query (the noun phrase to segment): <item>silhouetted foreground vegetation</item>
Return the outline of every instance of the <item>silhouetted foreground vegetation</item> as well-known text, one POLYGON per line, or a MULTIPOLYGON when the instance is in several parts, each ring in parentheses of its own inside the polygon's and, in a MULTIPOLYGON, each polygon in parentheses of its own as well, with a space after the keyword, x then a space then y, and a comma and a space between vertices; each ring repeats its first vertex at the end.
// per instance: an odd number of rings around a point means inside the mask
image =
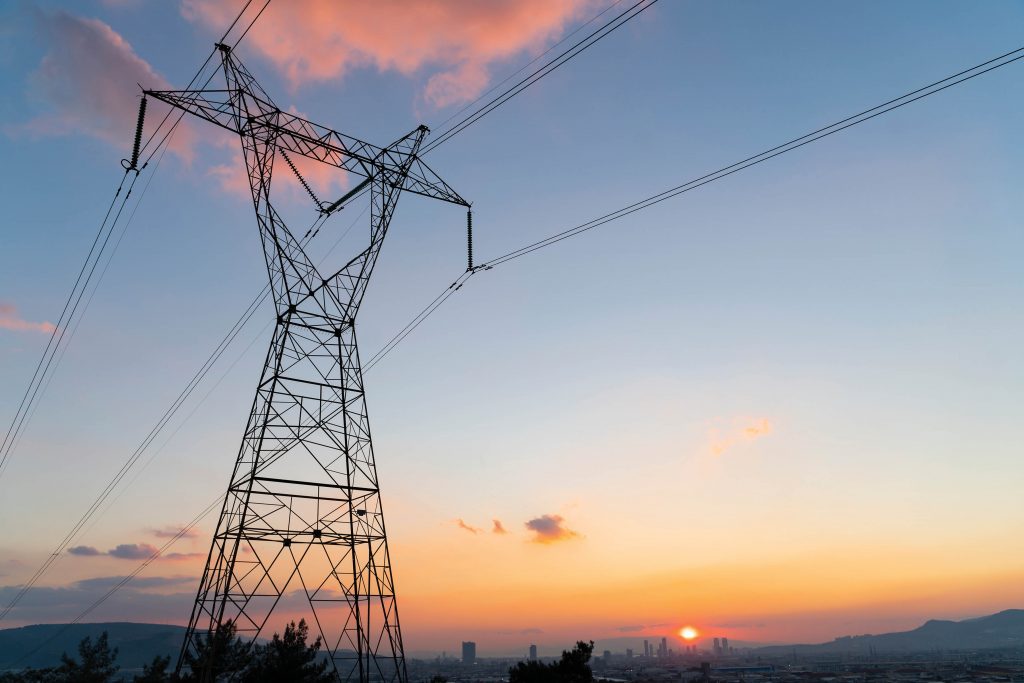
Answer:
MULTIPOLYGON (((185 658, 182 676, 176 676, 171 672, 170 658, 156 657, 131 679, 135 683, 159 683, 173 681, 188 683, 198 680, 197 673, 209 666, 215 680, 225 680, 232 674, 232 680, 242 683, 273 683, 284 681, 303 683, 326 683, 334 679, 328 671, 329 662, 318 656, 321 646, 320 637, 308 645, 308 626, 303 620, 296 624, 292 622, 286 627, 283 636, 276 633, 268 643, 252 645, 237 637, 234 625, 228 621, 212 635, 200 641, 198 650, 185 658)), ((111 648, 105 631, 94 643, 88 636, 79 643, 77 659, 63 654, 60 666, 43 669, 31 669, 16 673, 0 674, 0 683, 106 683, 118 680, 117 648, 111 648)))
POLYGON ((594 642, 578 641, 573 650, 562 652, 561 660, 547 664, 538 661, 520 662, 515 666, 509 669, 509 683, 589 683, 595 680, 588 663, 594 648, 594 642))

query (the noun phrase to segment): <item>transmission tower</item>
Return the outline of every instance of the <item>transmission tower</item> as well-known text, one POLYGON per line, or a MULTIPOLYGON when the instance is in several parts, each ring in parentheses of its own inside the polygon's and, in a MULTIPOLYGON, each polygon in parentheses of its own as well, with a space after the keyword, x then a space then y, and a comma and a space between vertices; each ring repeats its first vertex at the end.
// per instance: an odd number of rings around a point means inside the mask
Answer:
POLYGON ((276 325, 176 667, 207 652, 199 680, 212 680, 209 646, 218 627, 230 621, 248 644, 267 634, 274 609, 294 615, 296 595, 312 629, 318 630, 338 678, 343 681, 407 681, 407 674, 355 332, 355 319, 401 192, 409 192, 463 206, 470 205, 416 156, 428 129, 422 126, 382 148, 319 125, 278 108, 227 46, 218 45, 228 87, 218 90, 148 91, 144 93, 240 135, 277 316, 276 325), (288 154, 311 158, 364 179, 334 204, 317 203, 323 215, 339 210, 347 200, 369 187, 371 206, 370 243, 340 270, 325 277, 320 274, 270 202, 271 174, 277 153, 295 170, 288 154))

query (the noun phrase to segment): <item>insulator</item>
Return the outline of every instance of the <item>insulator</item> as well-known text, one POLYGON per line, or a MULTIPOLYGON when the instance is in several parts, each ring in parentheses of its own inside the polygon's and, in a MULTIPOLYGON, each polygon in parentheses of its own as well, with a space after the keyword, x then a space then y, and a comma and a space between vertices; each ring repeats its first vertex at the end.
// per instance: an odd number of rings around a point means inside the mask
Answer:
POLYGON ((137 164, 139 156, 144 123, 145 114, 147 105, 147 100, 144 95, 140 102, 136 129, 131 160, 130 165, 130 169, 137 169, 137 164))
POLYGON ((468 264, 467 271, 474 271, 473 256, 473 247, 472 224, 472 214, 471 209, 467 209, 467 248, 468 264))
POLYGON ((281 153, 286 162, 293 172, 303 187, 312 199, 318 208, 323 212, 323 204, 315 194, 312 189, 299 172, 297 168, 285 151, 281 149, 281 153))

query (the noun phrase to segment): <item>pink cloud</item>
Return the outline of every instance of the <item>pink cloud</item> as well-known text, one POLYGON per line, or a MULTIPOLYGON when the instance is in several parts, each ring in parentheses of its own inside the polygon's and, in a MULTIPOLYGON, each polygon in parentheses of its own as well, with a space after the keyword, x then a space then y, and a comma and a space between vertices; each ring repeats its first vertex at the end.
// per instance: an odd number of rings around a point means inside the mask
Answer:
MULTIPOLYGON (((130 153, 141 94, 139 86, 156 89, 171 89, 169 83, 138 55, 125 39, 104 22, 59 11, 52 13, 37 12, 36 17, 41 39, 49 49, 30 78, 29 93, 46 110, 16 129, 38 135, 65 135, 84 134, 106 141, 130 153)), ((169 144, 169 149, 187 163, 193 159, 194 135, 188 125, 179 126, 169 144)), ((167 109, 160 102, 150 102, 147 130, 151 131, 167 109)))
POLYGON ((182 527, 168 526, 161 528, 149 528, 149 533, 158 538, 173 538, 179 536, 182 538, 196 538, 200 536, 200 531, 195 528, 191 528, 183 532, 184 524, 182 527))
POLYGON ((466 523, 463 519, 460 518, 454 521, 457 527, 473 534, 477 534, 482 530, 466 523))
POLYGON ((15 331, 22 331, 37 332, 49 334, 53 332, 56 328, 52 323, 46 322, 31 322, 23 319, 19 315, 16 307, 12 304, 0 303, 0 329, 5 329, 15 331))
MULTIPOLYGON (((432 70, 422 94, 426 101, 437 108, 472 100, 482 92, 489 80, 489 66, 523 52, 536 51, 562 33, 568 24, 577 18, 594 0, 487 0, 425 0, 418 2, 395 0, 343 4, 334 0, 296 0, 270 6, 246 37, 246 45, 257 50, 281 71, 293 87, 340 78, 354 68, 373 67, 381 71, 396 71, 409 77, 423 70, 432 70)), ((218 28, 229 25, 237 12, 238 3, 233 0, 183 0, 182 11, 187 20, 218 28)))
POLYGON ((564 526, 564 519, 561 515, 546 514, 528 521, 524 524, 534 535, 531 541, 541 544, 549 544, 579 538, 580 534, 564 526))
POLYGON ((507 529, 503 525, 501 521, 497 519, 492 519, 493 523, 492 534, 505 535, 509 533, 507 529))

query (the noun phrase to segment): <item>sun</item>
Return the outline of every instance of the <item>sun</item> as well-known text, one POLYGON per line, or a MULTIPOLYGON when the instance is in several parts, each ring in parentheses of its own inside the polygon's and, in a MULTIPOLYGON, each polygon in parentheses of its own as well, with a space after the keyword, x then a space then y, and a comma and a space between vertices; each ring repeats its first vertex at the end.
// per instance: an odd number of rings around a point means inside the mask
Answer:
POLYGON ((697 630, 690 626, 686 626, 680 630, 679 634, 683 639, 688 641, 693 640, 697 638, 699 634, 697 630))

